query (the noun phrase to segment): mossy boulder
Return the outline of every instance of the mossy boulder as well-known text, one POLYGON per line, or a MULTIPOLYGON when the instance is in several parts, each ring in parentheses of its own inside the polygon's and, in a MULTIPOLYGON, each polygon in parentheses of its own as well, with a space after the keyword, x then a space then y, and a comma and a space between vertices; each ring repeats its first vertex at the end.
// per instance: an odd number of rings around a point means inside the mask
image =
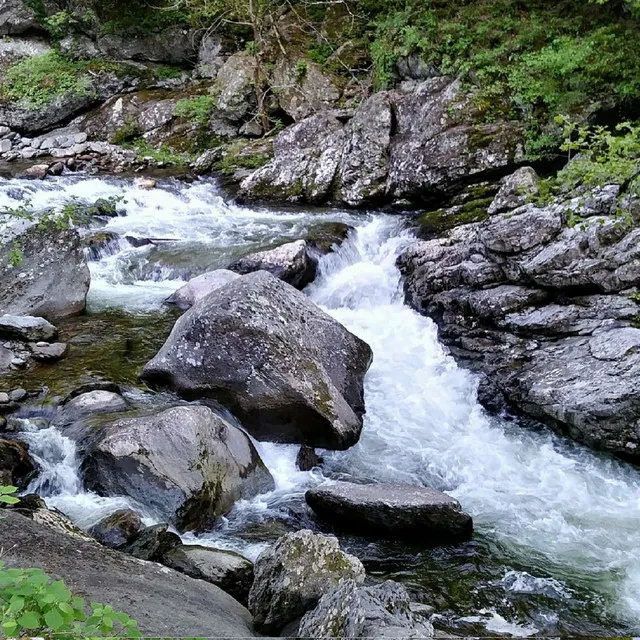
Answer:
POLYGON ((119 420, 103 427, 88 452, 82 466, 86 487, 103 495, 124 495, 150 507, 184 530, 201 530, 212 525, 218 517, 227 513, 239 498, 249 498, 273 488, 273 480, 248 437, 209 409, 201 406, 179 406, 151 416, 119 420))

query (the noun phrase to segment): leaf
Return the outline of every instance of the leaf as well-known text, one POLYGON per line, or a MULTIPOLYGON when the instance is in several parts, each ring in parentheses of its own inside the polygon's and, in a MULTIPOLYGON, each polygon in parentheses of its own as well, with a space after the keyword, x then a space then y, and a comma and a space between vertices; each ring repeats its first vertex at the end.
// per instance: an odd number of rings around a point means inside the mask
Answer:
POLYGON ((25 599, 17 595, 14 595, 9 602, 9 606, 8 613, 18 613, 23 610, 25 603, 25 599))
POLYGON ((31 630, 35 630, 40 628, 41 624, 40 616, 37 612, 31 611, 26 611, 21 617, 16 620, 18 624, 25 629, 31 630))
POLYGON ((57 609, 51 609, 45 614, 44 618, 47 625, 54 632, 61 628, 64 624, 64 620, 62 616, 57 609))
POLYGON ((17 634, 16 633, 18 628, 18 623, 14 620, 8 620, 4 622, 1 625, 4 636, 11 637, 17 634))

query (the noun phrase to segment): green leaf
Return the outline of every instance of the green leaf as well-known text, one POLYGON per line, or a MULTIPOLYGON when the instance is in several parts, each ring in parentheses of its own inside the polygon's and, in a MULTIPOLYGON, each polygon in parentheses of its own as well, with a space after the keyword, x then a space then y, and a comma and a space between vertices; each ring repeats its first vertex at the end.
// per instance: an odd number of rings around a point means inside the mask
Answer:
POLYGON ((15 636, 18 629, 18 623, 14 620, 7 620, 2 623, 1 627, 4 635, 10 637, 15 636))
POLYGON ((25 603, 25 599, 19 596, 15 595, 9 600, 9 604, 8 613, 18 613, 23 610, 25 603))
POLYGON ((44 618, 47 625, 54 632, 60 629, 64 624, 64 620, 62 616, 57 609, 51 609, 45 614, 44 618))
POLYGON ((21 617, 17 619, 18 624, 23 628, 29 630, 35 630, 40 628, 41 624, 40 616, 37 612, 31 611, 26 611, 21 617))

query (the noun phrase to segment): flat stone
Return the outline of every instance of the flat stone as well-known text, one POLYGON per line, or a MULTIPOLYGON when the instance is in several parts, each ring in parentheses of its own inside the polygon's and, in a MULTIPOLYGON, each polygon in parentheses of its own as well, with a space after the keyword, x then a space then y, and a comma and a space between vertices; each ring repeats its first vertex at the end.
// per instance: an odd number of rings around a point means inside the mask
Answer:
POLYGON ((464 512, 456 500, 437 490, 418 486, 394 484, 360 484, 341 482, 312 489, 305 494, 306 501, 321 518, 343 529, 354 531, 367 536, 389 538, 414 538, 428 543, 437 542, 450 542, 471 538, 473 526, 471 517, 464 512))
POLYGON ((12 146, 12 144, 10 140, 6 139, 2 139, 1 141, 0 139, 0 153, 5 153, 11 150, 12 146))
POLYGON ((58 332, 56 327, 43 318, 31 316, 18 316, 5 314, 0 317, 0 337, 31 341, 42 342, 46 345, 48 340, 55 339, 58 332))
POLYGON ((17 389, 13 390, 9 393, 9 397, 12 402, 20 402, 26 398, 27 394, 26 390, 20 388, 17 389))
POLYGON ((46 347, 38 347, 37 345, 33 345, 32 350, 32 355, 36 360, 45 361, 56 361, 62 359, 66 354, 68 347, 67 343, 55 343, 47 345, 46 347))
POLYGON ((39 179, 43 179, 46 175, 48 171, 49 165, 47 164, 36 164, 26 169, 24 173, 26 176, 35 178, 39 179))

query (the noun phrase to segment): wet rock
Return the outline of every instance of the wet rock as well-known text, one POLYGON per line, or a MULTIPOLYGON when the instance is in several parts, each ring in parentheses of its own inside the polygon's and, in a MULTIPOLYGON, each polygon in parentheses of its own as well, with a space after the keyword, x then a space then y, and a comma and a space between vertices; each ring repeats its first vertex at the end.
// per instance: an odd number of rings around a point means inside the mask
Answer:
POLYGON ((316 608, 304 615, 297 634, 302 638, 429 638, 434 636, 434 629, 429 621, 412 610, 412 604, 405 587, 397 582, 387 581, 379 585, 363 587, 352 580, 347 580, 322 597, 316 608))
POLYGON ((11 233, 0 240, 0 314, 41 316, 50 319, 74 315, 84 311, 90 282, 90 274, 82 248, 81 240, 77 231, 72 229, 43 231, 31 226, 27 231, 11 233), (19 243, 21 250, 21 261, 15 267, 10 257, 15 242, 19 243))
POLYGON ((298 453, 296 459, 296 466, 301 471, 310 471, 315 468, 320 466, 323 462, 323 458, 317 454, 314 448, 304 445, 302 445, 298 453))
POLYGON ((126 495, 146 505, 168 518, 183 530, 201 530, 211 525, 218 517, 227 513, 239 498, 249 498, 273 488, 273 481, 248 437, 240 430, 232 426, 208 408, 199 406, 180 406, 149 416, 121 420, 103 427, 90 448, 82 466, 86 486, 102 495, 126 495))
POLYGON ((45 346, 31 343, 32 356, 35 360, 47 362, 52 362, 60 360, 66 355, 69 346, 65 343, 52 343, 45 346))
POLYGON ((138 621, 140 632, 146 637, 182 637, 186 629, 196 637, 245 638, 254 637, 250 616, 244 607, 215 586, 203 581, 194 579, 154 563, 148 563, 108 549, 91 540, 80 539, 36 523, 11 510, 1 524, 4 550, 3 561, 10 567, 47 567, 48 572, 64 580, 90 601, 109 603, 116 610, 123 610, 138 621))
POLYGON ((534 169, 530 167, 522 167, 512 174, 502 179, 500 183, 500 188, 495 198, 489 207, 488 212, 491 215, 501 212, 512 210, 527 203, 528 198, 534 195, 538 192, 538 185, 539 179, 534 169))
POLYGON ((153 179, 144 178, 140 178, 135 180, 135 185, 142 189, 148 190, 153 189, 157 186, 157 182, 153 179))
POLYGON ((211 293, 179 319, 163 348, 144 368, 141 378, 152 385, 167 386, 184 395, 215 397, 234 412, 253 436, 263 440, 298 443, 327 448, 345 449, 357 442, 362 426, 362 415, 364 411, 363 380, 372 358, 371 349, 292 287, 263 271, 247 275, 211 293))
POLYGON ((44 179, 48 172, 49 168, 49 164, 35 164, 28 168, 24 171, 24 175, 27 177, 39 179, 44 179))
POLYGON ((117 33, 105 34, 97 39, 96 46, 102 55, 112 59, 145 61, 157 63, 174 64, 183 64, 191 61, 195 58, 198 39, 193 31, 181 25, 175 25, 164 28, 159 32, 132 37, 117 33))
POLYGON ((26 341, 49 341, 57 338, 57 328, 42 317, 5 315, 0 316, 0 338, 18 339, 26 341))
POLYGON ((12 390, 9 394, 9 400, 12 402, 21 402, 28 396, 27 391, 21 388, 12 390))
POLYGON ((315 607, 322 596, 334 587, 347 579, 361 584, 365 576, 364 568, 358 559, 341 551, 336 537, 314 534, 306 529, 285 536, 260 554, 254 566, 254 581, 249 594, 249 609, 253 616, 256 629, 264 633, 276 633, 288 623, 315 607))
POLYGON ((80 394, 65 402, 57 415, 54 419, 54 424, 60 428, 77 423, 84 419, 96 414, 108 414, 121 412, 126 410, 130 406, 121 395, 112 391, 97 389, 80 394))
POLYGON ((28 445, 18 441, 0 439, 0 485, 12 485, 22 489, 26 488, 31 481, 38 473, 37 467, 33 459, 28 452, 28 445))
POLYGON ((122 551, 142 560, 159 562, 163 562, 164 556, 176 547, 182 544, 180 537, 176 534, 168 530, 168 524, 157 524, 143 529, 137 534, 125 545, 121 548, 122 551))
POLYGON ((224 269, 217 270, 205 273, 192 279, 173 294, 166 299, 165 303, 176 306, 180 309, 186 310, 215 290, 240 277, 237 273, 224 269))
POLYGON ((192 577, 206 581, 216 585, 242 603, 246 604, 249 591, 253 582, 253 566, 251 562, 235 552, 194 545, 183 545, 175 547, 163 555, 163 564, 192 577))
POLYGON ((347 238, 350 232, 353 228, 344 223, 336 222, 329 222, 315 225, 306 236, 305 240, 311 252, 315 252, 320 255, 325 255, 332 252, 335 248, 340 247, 347 238))
POLYGON ((125 546, 134 537, 139 533, 143 526, 140 517, 136 512, 127 509, 119 510, 103 519, 89 530, 89 534, 105 546, 116 549, 125 546))
POLYGON ((298 240, 280 246, 274 249, 263 251, 248 255, 233 263, 228 267, 231 271, 241 274, 251 273, 257 271, 265 271, 301 290, 315 278, 317 263, 309 254, 307 243, 303 240, 298 240))
POLYGON ((10 402, 10 398, 9 394, 4 392, 0 392, 0 405, 5 405, 9 403, 10 402))
POLYGON ((592 447, 640 464, 640 436, 634 426, 639 419, 637 373, 640 362, 633 346, 639 309, 632 294, 640 284, 640 230, 631 222, 634 199, 621 199, 618 185, 561 196, 544 206, 526 204, 481 222, 454 229, 441 239, 415 243, 397 260, 404 277, 408 303, 434 318, 440 326, 440 336, 462 363, 484 375, 480 398, 490 410, 520 412, 592 447), (629 210, 625 223, 616 212, 620 206, 629 210))
POLYGON ((374 484, 358 484, 342 482, 317 488, 306 491, 305 500, 321 518, 341 528, 369 536, 391 538, 415 538, 425 542, 442 542, 447 543, 471 538, 473 527, 471 517, 463 511, 456 500, 437 490, 408 485, 374 484))

